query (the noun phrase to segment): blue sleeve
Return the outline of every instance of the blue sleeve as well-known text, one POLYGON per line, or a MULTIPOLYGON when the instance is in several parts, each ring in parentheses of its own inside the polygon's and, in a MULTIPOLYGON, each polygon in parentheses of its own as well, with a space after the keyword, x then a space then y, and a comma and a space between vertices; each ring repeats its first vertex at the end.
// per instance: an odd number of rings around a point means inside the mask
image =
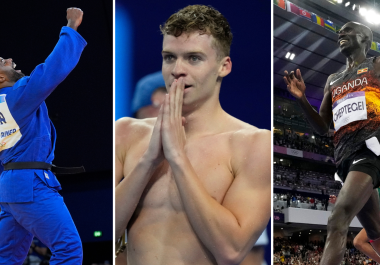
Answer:
POLYGON ((21 84, 19 88, 16 83, 13 89, 20 91, 16 91, 17 99, 14 107, 21 107, 26 111, 25 107, 29 105, 28 110, 31 112, 35 111, 39 106, 50 94, 68 75, 74 68, 77 64, 84 48, 87 44, 86 42, 79 33, 69 27, 63 27, 61 31, 59 40, 51 54, 47 58, 44 63, 38 65, 33 71, 25 84, 21 84))

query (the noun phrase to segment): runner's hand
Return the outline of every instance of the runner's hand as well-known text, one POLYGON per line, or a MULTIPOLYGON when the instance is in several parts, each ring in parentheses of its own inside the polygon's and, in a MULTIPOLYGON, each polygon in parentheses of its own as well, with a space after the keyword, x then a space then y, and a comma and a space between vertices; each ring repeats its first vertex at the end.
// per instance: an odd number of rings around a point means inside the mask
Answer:
POLYGON ((67 9, 67 18, 68 22, 67 26, 73 28, 71 29, 77 30, 78 26, 81 24, 83 17, 83 12, 82 10, 78 8, 73 7, 67 9))
POLYGON ((301 73, 299 69, 297 69, 295 75, 293 71, 289 74, 288 71, 284 71, 285 74, 284 79, 285 83, 287 84, 287 88, 289 92, 290 93, 297 99, 301 99, 305 94, 306 87, 304 81, 303 81, 301 73))
POLYGON ((169 162, 177 158, 183 154, 186 140, 185 136, 184 127, 185 119, 182 115, 182 109, 184 89, 184 82, 183 78, 179 78, 173 82, 170 89, 169 94, 166 95, 164 103, 164 110, 162 126, 162 143, 165 157, 169 162))

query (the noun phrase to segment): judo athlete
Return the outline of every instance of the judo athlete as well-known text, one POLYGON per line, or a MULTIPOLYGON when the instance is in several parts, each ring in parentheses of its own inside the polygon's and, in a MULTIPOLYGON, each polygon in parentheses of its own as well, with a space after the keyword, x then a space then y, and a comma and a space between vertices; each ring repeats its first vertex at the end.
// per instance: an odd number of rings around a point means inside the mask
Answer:
POLYGON ((82 264, 82 245, 76 228, 68 210, 58 192, 61 188, 60 184, 51 170, 51 165, 54 155, 56 136, 55 129, 48 116, 47 108, 44 101, 75 67, 83 50, 87 43, 76 31, 82 21, 83 13, 79 8, 68 8, 67 13, 68 26, 62 28, 59 40, 56 46, 45 62, 37 66, 30 76, 26 76, 19 70, 15 70, 15 63, 10 59, 4 59, 0 57, 0 159, 4 168, 0 178, 0 264, 22 264, 27 254, 34 235, 51 250, 52 254, 50 264, 82 264))

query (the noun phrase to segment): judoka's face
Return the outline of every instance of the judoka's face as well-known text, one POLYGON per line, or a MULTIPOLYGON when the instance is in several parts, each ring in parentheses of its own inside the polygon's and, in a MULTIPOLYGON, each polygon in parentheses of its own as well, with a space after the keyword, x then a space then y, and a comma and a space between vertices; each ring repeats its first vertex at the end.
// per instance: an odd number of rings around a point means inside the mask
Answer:
POLYGON ((6 76, 7 77, 7 81, 12 82, 16 82, 21 78, 25 76, 21 71, 22 70, 15 70, 16 65, 11 58, 7 59, 0 57, 0 74, 2 74, 6 76))
POLYGON ((162 72, 168 92, 175 79, 183 77, 185 86, 183 106, 184 111, 189 108, 191 109, 202 104, 212 98, 218 99, 219 90, 222 78, 228 74, 231 70, 231 60, 228 56, 221 59, 218 58, 217 49, 214 44, 214 37, 209 34, 204 34, 197 31, 185 33, 177 37, 170 35, 164 35, 162 57, 163 57, 162 72))

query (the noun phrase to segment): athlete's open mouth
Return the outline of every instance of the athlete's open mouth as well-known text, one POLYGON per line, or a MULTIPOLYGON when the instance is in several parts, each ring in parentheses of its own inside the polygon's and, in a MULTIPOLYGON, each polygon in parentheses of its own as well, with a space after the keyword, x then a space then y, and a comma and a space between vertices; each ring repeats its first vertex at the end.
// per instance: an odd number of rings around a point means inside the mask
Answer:
POLYGON ((340 39, 339 42, 338 40, 339 46, 343 46, 343 45, 348 43, 348 40, 344 39, 340 39))
POLYGON ((190 85, 185 85, 185 89, 189 88, 190 87, 192 86, 190 85))

